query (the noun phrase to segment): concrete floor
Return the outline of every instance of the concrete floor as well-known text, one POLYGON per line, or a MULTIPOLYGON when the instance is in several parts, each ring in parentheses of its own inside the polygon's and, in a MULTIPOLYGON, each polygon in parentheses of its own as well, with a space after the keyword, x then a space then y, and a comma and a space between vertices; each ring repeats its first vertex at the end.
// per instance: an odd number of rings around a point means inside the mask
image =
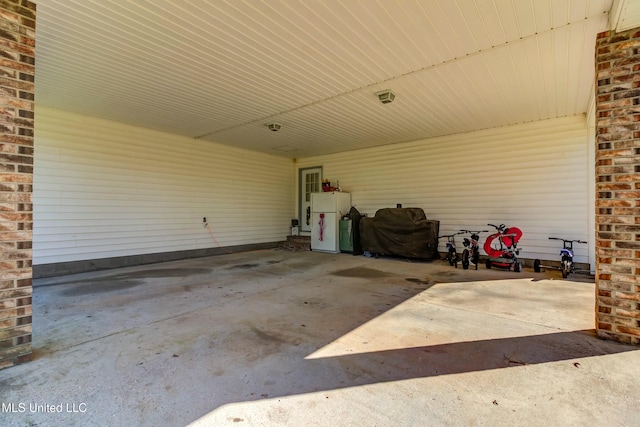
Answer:
POLYGON ((601 340, 594 336, 594 285, 592 279, 562 280, 558 272, 543 273, 453 269, 444 262, 409 262, 399 259, 266 250, 38 280, 34 289, 33 362, 0 371, 0 425, 102 426, 269 425, 310 426, 627 426, 640 425, 640 348, 601 340))

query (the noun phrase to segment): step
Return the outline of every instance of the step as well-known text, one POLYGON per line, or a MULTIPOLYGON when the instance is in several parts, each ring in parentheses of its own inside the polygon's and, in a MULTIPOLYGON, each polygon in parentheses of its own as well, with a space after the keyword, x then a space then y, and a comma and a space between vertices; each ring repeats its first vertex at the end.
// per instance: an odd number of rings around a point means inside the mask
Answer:
POLYGON ((287 236, 287 240, 279 242, 278 248, 282 250, 297 251, 309 251, 311 248, 310 240, 310 236, 287 236))

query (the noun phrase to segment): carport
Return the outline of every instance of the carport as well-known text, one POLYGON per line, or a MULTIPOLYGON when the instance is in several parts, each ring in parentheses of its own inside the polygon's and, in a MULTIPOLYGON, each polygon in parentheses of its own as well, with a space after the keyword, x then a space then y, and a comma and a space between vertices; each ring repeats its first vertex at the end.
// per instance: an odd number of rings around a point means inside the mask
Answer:
MULTIPOLYGON (((639 193, 638 54, 640 47, 639 5, 632 1, 421 1, 387 0, 362 4, 350 2, 157 2, 7 0, 0 5, 2 116, 1 170, 2 274, 0 281, 0 365, 3 383, 15 388, 18 376, 34 380, 46 359, 108 343, 108 339, 187 316, 193 323, 213 307, 225 310, 227 287, 245 275, 253 309, 260 311, 260 296, 272 292, 329 299, 328 289, 278 285, 296 282, 299 273, 307 280, 339 284, 365 279, 388 287, 376 293, 392 307, 411 305, 414 316, 423 298, 443 297, 442 291, 465 296, 471 283, 480 283, 488 308, 479 311, 495 316, 495 302, 509 300, 518 310, 503 309, 524 322, 560 330, 543 344, 567 337, 581 349, 543 359, 506 359, 545 366, 566 360, 614 353, 630 370, 635 348, 592 339, 594 335, 637 346, 640 334, 639 193), (501 271, 440 272, 441 264, 275 250, 291 231, 291 219, 299 221, 302 235, 311 234, 306 212, 310 195, 326 179, 350 193, 353 206, 372 217, 378 209, 399 205, 423 208, 428 218, 440 221, 441 234, 503 223, 523 229, 522 256, 529 268, 533 259, 557 260, 559 248, 550 235, 589 241, 576 249, 576 261, 589 267, 596 282, 559 283, 550 272, 521 274, 512 287, 498 283, 501 271), (572 290, 590 293, 591 318, 579 324, 564 316, 531 322, 527 312, 568 311, 583 320, 582 306, 574 307, 572 290), (132 322, 105 331, 84 305, 98 304, 103 315, 119 313, 112 297, 133 309, 132 322), (170 287, 176 319, 155 313, 156 289, 170 287), (526 289, 535 288, 541 305, 532 306, 526 289), (75 302, 56 314, 48 309, 66 300, 75 302), (132 298, 141 291, 153 305, 132 298), (61 343, 45 352, 48 338, 61 343), (178 274, 196 262, 194 274, 178 274), (355 277, 336 274, 355 268, 355 277), (297 268, 278 270, 292 262, 297 268)), ((475 342, 488 351, 497 348, 493 340, 545 334, 534 327, 522 333, 494 336, 488 320, 482 333, 455 335, 453 340, 405 343, 375 350, 375 359, 389 353, 396 362, 388 380, 370 373, 365 380, 344 379, 346 386, 319 380, 318 391, 435 377, 444 379, 475 372, 444 368, 445 374, 404 374, 400 361, 417 353, 397 349, 417 347, 451 354, 470 350, 461 343, 475 342)), ((345 312, 343 330, 310 340, 302 359, 366 325, 376 324, 377 317, 337 303, 333 308, 345 312)), ((260 330, 249 313, 224 327, 248 333, 248 339, 267 339, 288 323, 260 330)), ((215 402, 215 407, 268 397, 242 397, 245 388, 215 402)), ((305 382, 291 389, 275 387, 268 396, 316 392, 305 382)), ((441 303, 456 308, 462 330, 471 298, 441 303)), ((175 416, 176 424, 194 421, 214 408, 204 403, 189 416, 175 416)), ((335 369, 336 358, 312 364, 316 380, 324 369, 335 369)), ((344 299, 366 310, 357 288, 344 299)), ((478 367, 478 373, 504 367, 495 361, 478 367)), ((433 336, 432 324, 417 327, 433 336)), ((395 311, 382 307, 381 320, 395 311)), ((291 339, 303 346, 303 334, 291 339)), ((148 414, 138 420, 153 424, 148 414)))

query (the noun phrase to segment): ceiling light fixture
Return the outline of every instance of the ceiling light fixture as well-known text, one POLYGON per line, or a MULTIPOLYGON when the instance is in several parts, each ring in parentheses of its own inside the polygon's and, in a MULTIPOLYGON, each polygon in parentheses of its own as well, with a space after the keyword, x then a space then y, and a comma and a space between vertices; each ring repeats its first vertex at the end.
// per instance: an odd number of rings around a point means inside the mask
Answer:
POLYGON ((281 125, 277 123, 269 123, 265 125, 267 126, 267 128, 271 131, 276 132, 280 130, 281 129, 281 125))
POLYGON ((376 93, 377 96, 381 103, 386 104, 393 102, 395 98, 395 94, 390 90, 387 89, 376 93))

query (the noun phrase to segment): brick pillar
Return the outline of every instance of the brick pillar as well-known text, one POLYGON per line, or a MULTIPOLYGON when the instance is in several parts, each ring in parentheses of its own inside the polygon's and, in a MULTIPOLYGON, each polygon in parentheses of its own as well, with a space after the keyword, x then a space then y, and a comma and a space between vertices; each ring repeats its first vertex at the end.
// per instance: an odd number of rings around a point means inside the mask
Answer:
POLYGON ((31 305, 32 285, 32 206, 34 111, 35 40, 36 5, 26 0, 1 0, 0 5, 0 369, 31 360, 32 309, 31 305))
POLYGON ((598 336, 632 344, 640 344, 640 27, 632 30, 619 33, 605 32, 598 35, 596 46, 597 97, 596 102, 596 222, 597 226, 596 259, 596 326, 598 336))

